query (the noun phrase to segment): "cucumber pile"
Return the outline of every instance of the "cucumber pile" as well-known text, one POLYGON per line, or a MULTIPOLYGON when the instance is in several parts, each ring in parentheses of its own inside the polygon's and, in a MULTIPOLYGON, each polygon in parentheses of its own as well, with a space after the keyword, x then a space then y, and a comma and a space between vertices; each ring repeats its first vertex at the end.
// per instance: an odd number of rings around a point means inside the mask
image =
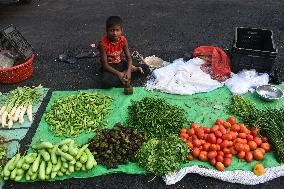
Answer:
POLYGON ((73 140, 68 138, 54 145, 49 142, 42 142, 39 144, 31 146, 35 152, 22 156, 19 154, 17 154, 7 163, 2 172, 2 176, 5 180, 9 180, 20 181, 24 176, 27 181, 42 180, 46 180, 53 179, 57 176, 69 175, 75 171, 83 170, 82 171, 93 169, 92 168, 97 165, 97 163, 92 154, 88 148, 88 143, 80 147, 73 140))

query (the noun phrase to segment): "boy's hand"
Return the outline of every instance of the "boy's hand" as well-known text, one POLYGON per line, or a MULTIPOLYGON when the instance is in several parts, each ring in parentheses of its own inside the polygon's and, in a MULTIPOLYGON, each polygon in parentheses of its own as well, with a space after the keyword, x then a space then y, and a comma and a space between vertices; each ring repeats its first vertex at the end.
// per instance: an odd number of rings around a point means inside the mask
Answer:
POLYGON ((120 79, 123 84, 124 84, 128 81, 127 80, 124 73, 123 72, 119 72, 117 75, 119 79, 120 79))
POLYGON ((130 71, 126 70, 125 72, 124 70, 125 79, 126 77, 127 81, 131 80, 131 69, 130 71))

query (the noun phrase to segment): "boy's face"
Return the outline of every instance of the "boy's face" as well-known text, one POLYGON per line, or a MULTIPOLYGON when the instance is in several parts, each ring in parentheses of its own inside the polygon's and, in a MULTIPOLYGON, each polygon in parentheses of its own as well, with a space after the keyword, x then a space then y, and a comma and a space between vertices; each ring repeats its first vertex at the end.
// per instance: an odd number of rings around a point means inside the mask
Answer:
POLYGON ((122 26, 118 25, 114 25, 107 29, 107 35, 110 41, 112 42, 116 42, 118 41, 120 36, 121 36, 123 31, 122 26))

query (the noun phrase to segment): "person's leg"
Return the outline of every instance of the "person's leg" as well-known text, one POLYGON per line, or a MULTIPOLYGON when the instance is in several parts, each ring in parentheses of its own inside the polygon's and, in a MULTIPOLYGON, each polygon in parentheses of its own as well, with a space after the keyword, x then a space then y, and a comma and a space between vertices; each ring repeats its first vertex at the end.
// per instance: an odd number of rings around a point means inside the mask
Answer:
MULTIPOLYGON (((102 87, 105 89, 115 87, 122 87, 123 85, 119 78, 113 74, 109 72, 103 70, 102 75, 102 87)), ((116 64, 118 65, 111 65, 113 68, 119 71, 122 71, 123 69, 122 65, 120 64, 116 64)))

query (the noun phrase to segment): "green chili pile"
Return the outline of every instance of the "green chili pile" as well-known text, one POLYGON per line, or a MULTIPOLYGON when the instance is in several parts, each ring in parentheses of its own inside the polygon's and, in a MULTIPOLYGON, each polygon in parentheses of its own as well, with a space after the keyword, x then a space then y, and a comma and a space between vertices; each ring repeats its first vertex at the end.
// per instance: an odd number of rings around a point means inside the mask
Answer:
POLYGON ((170 104, 163 99, 146 97, 139 101, 133 101, 131 105, 128 108, 129 112, 129 116, 126 122, 127 127, 134 128, 139 130, 146 131, 148 138, 164 138, 171 135, 176 134, 179 129, 183 127, 183 125, 187 122, 185 112, 182 108, 170 104))
POLYGON ((90 132, 103 127, 107 125, 106 117, 109 113, 110 106, 112 99, 108 96, 96 93, 89 93, 85 92, 77 95, 73 95, 65 98, 61 98, 55 101, 50 110, 46 114, 45 118, 49 126, 49 129, 57 136, 74 137, 84 132, 90 132))
POLYGON ((166 139, 159 140, 154 138, 143 144, 139 150, 136 155, 136 159, 138 162, 139 166, 143 168, 149 172, 153 173, 158 176, 163 176, 172 173, 178 169, 179 169, 182 163, 185 163, 187 155, 189 154, 189 149, 183 140, 175 136, 170 136, 166 139))
POLYGON ((98 131, 97 135, 89 141, 89 148, 96 158, 99 164, 101 164, 109 168, 115 168, 121 164, 127 164, 127 163, 135 160, 135 153, 146 140, 146 136, 145 132, 139 131, 132 129, 126 128, 121 125, 118 122, 113 129, 105 129, 98 131))

